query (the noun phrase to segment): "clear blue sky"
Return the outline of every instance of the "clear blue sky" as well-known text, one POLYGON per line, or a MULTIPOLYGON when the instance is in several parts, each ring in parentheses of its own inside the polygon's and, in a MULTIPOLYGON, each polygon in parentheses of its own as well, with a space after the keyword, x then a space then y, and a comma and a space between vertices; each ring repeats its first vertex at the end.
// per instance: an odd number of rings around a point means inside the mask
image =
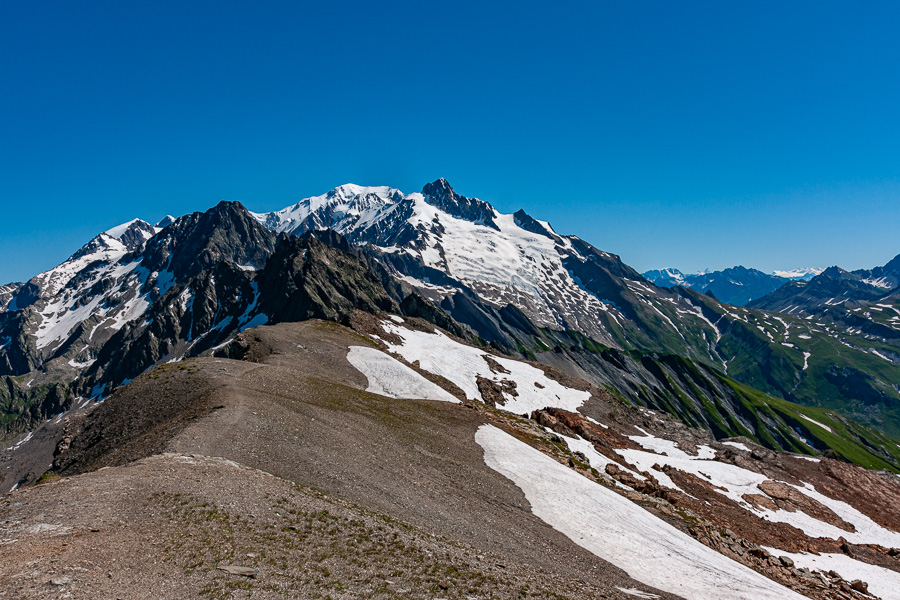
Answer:
POLYGON ((641 270, 666 266, 695 270, 740 264, 765 269, 837 264, 853 269, 883 264, 900 250, 900 2, 674 2, 496 3, 472 2, 3 2, 0 14, 0 280, 22 280, 58 263, 97 232, 137 216, 151 221, 209 207, 221 199, 240 200, 254 211, 276 209, 347 182, 416 190, 442 175, 460 192, 488 200, 505 213, 521 207, 564 233, 575 233, 641 270))

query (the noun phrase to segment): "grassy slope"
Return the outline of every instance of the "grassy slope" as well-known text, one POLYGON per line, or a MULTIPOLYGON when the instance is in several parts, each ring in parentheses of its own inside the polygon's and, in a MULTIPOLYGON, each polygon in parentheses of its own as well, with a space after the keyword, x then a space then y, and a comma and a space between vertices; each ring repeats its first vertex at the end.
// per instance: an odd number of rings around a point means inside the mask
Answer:
MULTIPOLYGON (((632 351, 626 354, 656 378, 659 385, 653 388, 643 386, 636 390, 608 389, 626 401, 666 411, 690 426, 710 429, 718 439, 743 436, 773 449, 812 455, 829 451, 837 457, 872 469, 886 469, 900 473, 900 447, 891 437, 836 413, 833 408, 803 406, 758 390, 708 366, 679 356, 632 351), (830 431, 807 419, 826 425, 830 431)), ((570 348, 577 347, 598 355, 609 349, 577 332, 544 331, 554 344, 570 348)), ((767 351, 769 345, 760 343, 760 351, 767 351)))

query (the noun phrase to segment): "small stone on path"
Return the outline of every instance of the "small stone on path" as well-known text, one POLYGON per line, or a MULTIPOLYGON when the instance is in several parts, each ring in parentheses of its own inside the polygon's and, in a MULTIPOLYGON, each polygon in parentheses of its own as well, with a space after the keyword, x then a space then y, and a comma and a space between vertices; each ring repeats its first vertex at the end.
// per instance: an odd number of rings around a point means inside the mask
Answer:
POLYGON ((258 577, 258 569, 254 568, 234 565, 223 565, 216 568, 230 574, 254 578, 258 577))

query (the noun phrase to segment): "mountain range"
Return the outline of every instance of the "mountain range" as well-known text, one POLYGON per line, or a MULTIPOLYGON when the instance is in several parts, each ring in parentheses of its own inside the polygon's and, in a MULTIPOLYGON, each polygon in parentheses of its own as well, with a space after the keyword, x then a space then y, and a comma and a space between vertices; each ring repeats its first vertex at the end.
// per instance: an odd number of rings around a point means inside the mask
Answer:
POLYGON ((523 212, 504 215, 482 200, 461 195, 441 178, 408 195, 392 188, 345 185, 272 213, 253 213, 234 201, 152 225, 137 219, 99 234, 60 265, 23 282, 0 286, 0 431, 10 444, 0 451, 0 490, 26 500, 0 506, 0 564, 17 565, 15 573, 0 568, 0 583, 24 597, 75 590, 103 590, 111 597, 141 595, 113 561, 142 573, 147 531, 162 542, 152 550, 168 597, 233 597, 239 576, 262 597, 292 597, 357 590, 348 596, 544 597, 825 598, 864 597, 865 587, 889 598, 900 539, 899 445, 900 421, 900 257, 872 270, 849 272, 834 267, 797 281, 737 266, 690 282, 674 270, 643 276, 614 256, 523 212), (98 541, 69 543, 70 565, 100 560, 116 576, 62 575, 47 572, 45 550, 74 530, 98 541), (227 505, 209 478, 235 485, 227 505), (40 518, 71 512, 66 524, 46 525, 40 518), (104 559, 91 552, 98 545, 119 550, 104 559), (351 533, 363 554, 337 539, 351 533), (255 586, 259 573, 275 578, 255 586), (137 501, 150 512, 129 509, 137 501))
POLYGON ((346 185, 273 213, 253 214, 237 203, 222 203, 204 213, 189 214, 159 228, 137 220, 97 236, 60 266, 38 275, 15 290, 0 315, 0 372, 5 380, 3 403, 7 432, 21 431, 71 405, 98 399, 155 364, 202 354, 224 344, 241 330, 264 323, 305 318, 345 318, 351 308, 388 308, 388 300, 452 325, 465 335, 511 355, 547 362, 615 390, 627 399, 678 415, 689 424, 706 427, 719 434, 751 435, 782 449, 808 445, 787 420, 757 417, 758 407, 747 398, 755 389, 780 399, 836 411, 890 434, 897 434, 900 370, 889 308, 882 323, 872 316, 869 329, 816 320, 808 314, 733 307, 686 288, 658 288, 614 256, 576 237, 558 235, 550 225, 521 212, 503 216, 483 201, 458 195, 445 180, 438 180, 407 196, 392 188, 346 185), (335 272, 329 256, 353 255, 335 272), (311 290, 307 273, 321 276, 311 290))
POLYGON ((643 276, 660 287, 684 286, 705 293, 710 293, 717 299, 724 303, 736 306, 745 306, 751 301, 770 294, 790 281, 798 280, 807 281, 821 273, 823 269, 811 268, 765 273, 755 269, 740 266, 717 271, 705 271, 701 273, 685 274, 677 269, 671 268, 644 272, 643 276))

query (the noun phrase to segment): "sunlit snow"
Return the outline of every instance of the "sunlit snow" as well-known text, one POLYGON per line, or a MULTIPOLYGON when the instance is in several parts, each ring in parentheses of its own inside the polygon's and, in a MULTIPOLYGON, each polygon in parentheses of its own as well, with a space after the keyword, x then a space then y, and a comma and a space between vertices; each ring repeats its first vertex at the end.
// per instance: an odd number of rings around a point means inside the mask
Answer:
POLYGON ((382 340, 391 352, 397 353, 410 363, 418 361, 421 369, 442 376, 460 387, 469 399, 483 401, 477 382, 478 377, 501 383, 507 381, 515 383, 515 395, 503 392, 505 403, 501 408, 519 414, 530 413, 535 410, 547 407, 557 407, 574 412, 590 398, 590 392, 569 388, 550 378, 541 370, 523 362, 496 356, 482 350, 459 343, 438 331, 432 333, 410 330, 391 321, 382 321, 382 329, 402 339, 400 343, 382 340), (494 372, 488 360, 499 366, 500 370, 494 372))
POLYGON ((482 425, 474 437, 485 452, 484 460, 487 465, 512 481, 524 492, 534 514, 580 546, 623 570, 632 578, 646 585, 678 595, 689 600, 800 600, 804 597, 707 547, 618 494, 572 471, 532 447, 491 425, 482 425))
POLYGON ((459 403, 460 401, 442 388, 424 378, 421 374, 381 351, 374 348, 361 346, 350 346, 347 360, 369 380, 366 391, 397 399, 423 399, 459 403))

